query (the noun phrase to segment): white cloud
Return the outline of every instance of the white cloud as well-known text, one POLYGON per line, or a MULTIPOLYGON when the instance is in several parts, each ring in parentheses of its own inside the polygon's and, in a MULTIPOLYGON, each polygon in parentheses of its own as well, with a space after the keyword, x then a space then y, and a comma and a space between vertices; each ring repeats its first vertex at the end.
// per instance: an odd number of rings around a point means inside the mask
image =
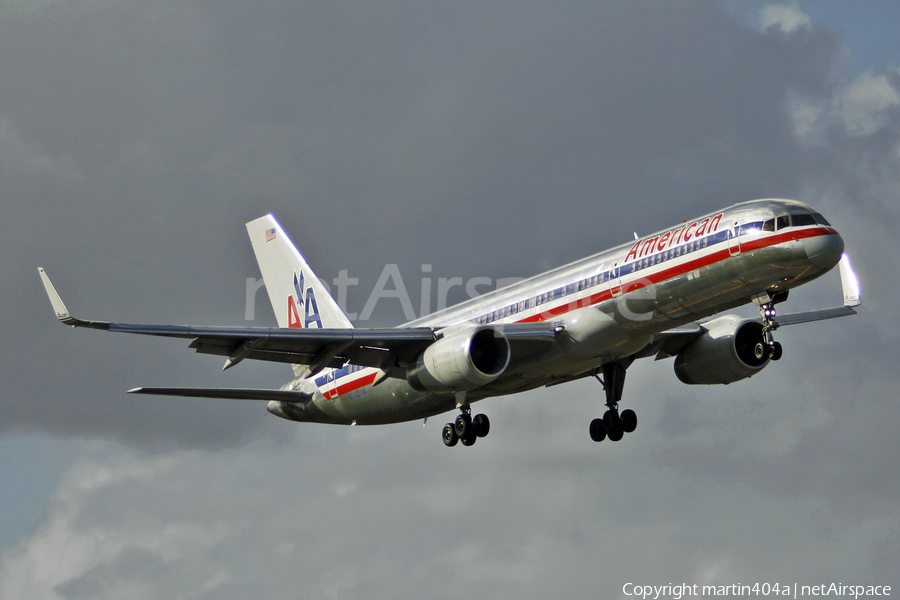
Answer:
MULTIPOLYGON (((667 368, 650 365, 636 373, 628 392, 642 419, 639 431, 619 443, 594 444, 587 439, 587 417, 599 410, 599 387, 585 382, 491 402, 493 432, 473 448, 445 449, 438 439, 442 418, 424 428, 417 424, 352 429, 312 425, 299 426, 293 442, 261 442, 222 452, 179 451, 150 457, 114 446, 75 461, 54 494, 46 521, 32 536, 4 555, 0 569, 0 598, 247 598, 316 598, 455 597, 515 598, 524 596, 613 597, 628 578, 696 578, 696 583, 729 583, 736 579, 790 576, 810 579, 838 569, 843 578, 870 576, 864 561, 849 569, 842 561, 845 551, 864 556, 871 542, 890 535, 890 523, 883 517, 828 518, 824 529, 819 519, 832 511, 824 499, 809 495, 787 503, 780 488, 775 494, 755 486, 756 476, 739 485, 705 467, 681 469, 664 464, 673 453, 693 452, 706 428, 754 438, 761 447, 774 442, 764 431, 771 417, 745 413, 746 432, 739 415, 752 405, 758 381, 707 391, 679 386, 681 417, 697 426, 693 436, 665 434, 660 421, 673 418, 653 394, 674 378, 667 368), (735 418, 714 426, 717 417, 707 417, 714 396, 735 418), (826 542, 835 536, 843 540, 840 549, 826 542), (759 546, 779 550, 759 554, 759 546)), ((736 445, 729 450, 737 465, 756 452, 736 445)), ((806 415, 781 413, 787 422, 797 424, 806 415)))
POLYGON ((888 75, 883 73, 864 72, 846 86, 839 87, 832 98, 813 98, 792 94, 789 99, 789 110, 793 123, 795 135, 806 144, 819 145, 825 143, 825 135, 830 127, 838 127, 847 134, 855 137, 873 134, 889 123, 891 110, 900 104, 900 95, 888 75))
POLYGON ((790 33, 800 28, 806 28, 812 26, 809 17, 801 11, 796 3, 788 5, 767 5, 761 10, 760 17, 761 25, 764 30, 774 27, 778 28, 785 33, 790 33))
POLYGON ((864 135, 872 133, 887 123, 886 110, 900 103, 900 95, 885 74, 863 73, 844 91, 841 101, 840 113, 848 132, 855 135, 864 135))

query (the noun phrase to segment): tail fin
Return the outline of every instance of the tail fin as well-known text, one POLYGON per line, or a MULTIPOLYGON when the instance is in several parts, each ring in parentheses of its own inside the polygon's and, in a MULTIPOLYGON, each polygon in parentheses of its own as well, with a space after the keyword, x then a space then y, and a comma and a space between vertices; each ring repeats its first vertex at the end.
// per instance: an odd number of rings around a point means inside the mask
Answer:
POLYGON ((352 323, 312 270, 272 215, 267 215, 246 224, 249 235, 279 327, 328 328, 353 328, 352 323))

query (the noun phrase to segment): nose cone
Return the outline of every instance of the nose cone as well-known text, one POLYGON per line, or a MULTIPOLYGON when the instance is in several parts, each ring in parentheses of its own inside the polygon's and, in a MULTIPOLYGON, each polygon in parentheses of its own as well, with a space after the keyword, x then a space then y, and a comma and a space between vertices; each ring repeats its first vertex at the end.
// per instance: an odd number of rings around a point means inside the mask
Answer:
POLYGON ((806 255, 811 262, 816 266, 824 270, 828 270, 835 266, 839 262, 844 249, 844 244, 840 235, 836 234, 818 236, 806 239, 804 243, 806 255))

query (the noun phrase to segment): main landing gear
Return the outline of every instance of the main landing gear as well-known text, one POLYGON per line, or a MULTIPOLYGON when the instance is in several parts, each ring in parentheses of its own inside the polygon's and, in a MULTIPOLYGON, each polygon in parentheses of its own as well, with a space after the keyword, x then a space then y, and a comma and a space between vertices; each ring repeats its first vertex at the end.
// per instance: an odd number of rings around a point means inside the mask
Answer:
POLYGON ((442 438, 445 445, 449 447, 455 446, 459 440, 465 446, 472 446, 478 438, 487 436, 490 429, 490 423, 488 417, 483 414, 478 414, 472 417, 470 405, 465 399, 465 393, 457 394, 457 405, 461 412, 457 417, 454 422, 445 424, 442 431, 442 438))
POLYGON ((754 349, 756 356, 761 359, 767 352, 770 359, 774 361, 780 360, 783 355, 783 349, 781 344, 774 340, 773 333, 777 328, 775 304, 786 300, 788 296, 788 291, 782 291, 770 295, 767 293, 759 294, 753 298, 754 302, 758 304, 760 313, 763 323, 763 336, 764 342, 758 343, 754 349))
POLYGON ((634 359, 622 359, 602 366, 603 380, 598 374, 594 374, 605 390, 607 410, 602 417, 592 420, 589 428, 591 439, 596 442, 600 442, 606 439, 613 441, 620 441, 626 433, 631 433, 636 429, 637 423, 636 413, 632 409, 627 409, 619 413, 618 404, 622 396, 626 369, 634 359))

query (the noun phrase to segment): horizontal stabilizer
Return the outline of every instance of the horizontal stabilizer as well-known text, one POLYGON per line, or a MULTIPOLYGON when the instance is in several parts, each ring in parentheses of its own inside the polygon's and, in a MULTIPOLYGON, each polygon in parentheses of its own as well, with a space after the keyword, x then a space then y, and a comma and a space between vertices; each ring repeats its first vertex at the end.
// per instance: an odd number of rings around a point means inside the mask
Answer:
POLYGON ((311 396, 305 393, 285 390, 209 388, 152 388, 140 387, 129 390, 128 393, 152 395, 223 399, 268 401, 299 402, 305 403, 311 400, 311 396))
POLYGON ((835 318, 853 315, 858 313, 852 307, 848 306, 842 306, 833 308, 808 311, 776 316, 775 321, 778 326, 783 326, 835 318))

